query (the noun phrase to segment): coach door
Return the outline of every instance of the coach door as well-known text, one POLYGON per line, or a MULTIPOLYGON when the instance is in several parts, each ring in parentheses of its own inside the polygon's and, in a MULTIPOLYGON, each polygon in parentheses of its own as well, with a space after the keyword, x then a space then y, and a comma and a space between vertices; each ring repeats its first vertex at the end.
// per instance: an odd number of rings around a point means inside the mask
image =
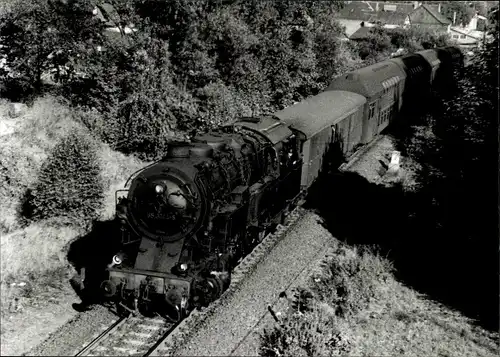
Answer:
POLYGON ((363 124, 362 136, 362 140, 364 144, 369 143, 377 132, 377 120, 378 107, 377 109, 378 104, 378 100, 374 100, 367 103, 364 116, 366 119, 363 124))

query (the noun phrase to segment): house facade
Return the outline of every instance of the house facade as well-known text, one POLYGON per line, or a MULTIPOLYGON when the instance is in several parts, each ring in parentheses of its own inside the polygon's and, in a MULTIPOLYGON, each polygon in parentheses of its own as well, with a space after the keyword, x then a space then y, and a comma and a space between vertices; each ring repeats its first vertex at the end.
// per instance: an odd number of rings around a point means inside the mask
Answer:
POLYGON ((463 48, 474 48, 480 46, 487 36, 485 32, 478 29, 478 24, 481 29, 485 28, 486 21, 486 17, 480 15, 476 13, 467 26, 451 26, 448 32, 450 39, 454 42, 459 46, 463 48))
POLYGON ((474 48, 478 46, 483 40, 484 32, 460 27, 450 27, 448 34, 449 34, 451 40, 455 43, 461 47, 466 48, 474 48))

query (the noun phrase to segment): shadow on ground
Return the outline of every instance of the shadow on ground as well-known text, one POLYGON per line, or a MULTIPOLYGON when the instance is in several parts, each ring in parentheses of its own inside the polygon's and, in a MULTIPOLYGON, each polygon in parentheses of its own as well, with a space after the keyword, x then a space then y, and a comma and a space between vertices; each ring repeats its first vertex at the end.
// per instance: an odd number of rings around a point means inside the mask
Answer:
POLYGON ((118 248, 120 243, 119 230, 114 221, 100 221, 94 222, 90 232, 71 243, 67 256, 68 261, 73 265, 77 272, 81 273, 81 268, 85 267, 85 293, 80 290, 79 279, 72 278, 70 282, 76 292, 85 303, 93 303, 98 302, 98 293, 99 285, 103 278, 104 270, 111 261, 118 248))
POLYGON ((368 182, 365 178, 355 173, 345 173, 341 174, 337 172, 323 177, 311 191, 308 205, 316 210, 324 219, 326 228, 337 238, 349 244, 360 244, 379 245, 382 253, 392 261, 397 271, 397 278, 405 284, 452 308, 459 310, 465 315, 477 320, 480 325, 490 330, 498 331, 498 247, 495 235, 483 237, 490 239, 479 242, 465 238, 460 229, 460 222, 449 224, 447 229, 436 225, 437 208, 418 195, 405 193, 398 187, 388 188, 368 182))

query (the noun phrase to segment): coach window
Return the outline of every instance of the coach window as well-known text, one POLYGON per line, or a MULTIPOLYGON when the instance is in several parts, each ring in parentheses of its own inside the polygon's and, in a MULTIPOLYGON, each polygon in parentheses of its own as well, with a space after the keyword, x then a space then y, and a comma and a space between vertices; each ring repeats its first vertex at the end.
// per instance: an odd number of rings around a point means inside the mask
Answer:
POLYGON ((372 119, 374 117, 375 111, 376 102, 372 102, 371 104, 370 102, 369 109, 369 119, 372 119))

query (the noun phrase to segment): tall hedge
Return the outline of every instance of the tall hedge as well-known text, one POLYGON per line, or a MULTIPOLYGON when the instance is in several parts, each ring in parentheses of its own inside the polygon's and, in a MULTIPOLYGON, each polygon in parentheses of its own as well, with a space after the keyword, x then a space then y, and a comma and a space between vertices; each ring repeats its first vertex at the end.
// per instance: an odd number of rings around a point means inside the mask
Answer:
POLYGON ((94 143, 83 134, 73 130, 55 146, 50 156, 42 166, 35 186, 27 196, 23 212, 26 218, 37 220, 55 218, 80 226, 84 226, 99 216, 103 203, 104 193, 100 167, 96 148, 94 143))

